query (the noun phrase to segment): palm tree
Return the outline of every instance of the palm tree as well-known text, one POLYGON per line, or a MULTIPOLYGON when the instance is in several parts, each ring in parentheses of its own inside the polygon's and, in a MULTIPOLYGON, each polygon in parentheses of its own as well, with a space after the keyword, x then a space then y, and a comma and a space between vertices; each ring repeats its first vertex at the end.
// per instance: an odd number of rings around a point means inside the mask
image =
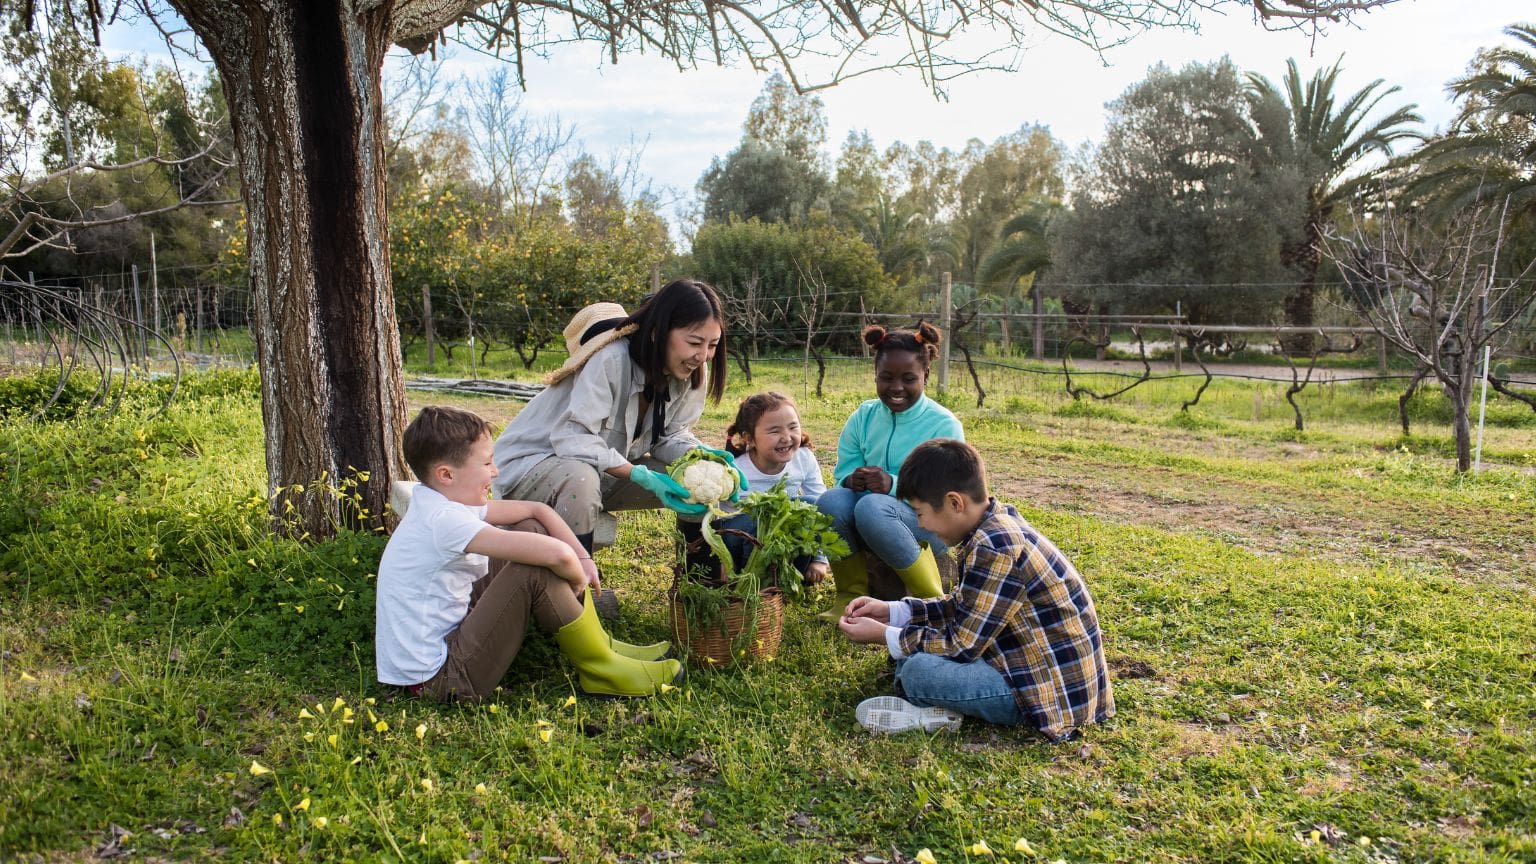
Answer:
POLYGON ((928 245, 924 239, 925 221, 922 214, 905 204, 894 204, 883 192, 875 203, 855 213, 855 224, 864 238, 875 251, 885 271, 902 282, 910 281, 927 266, 929 257, 928 245))
MULTIPOLYGON (((1320 239, 1325 225, 1333 218, 1336 210, 1372 181, 1379 170, 1355 171, 1373 153, 1389 155, 1395 142, 1423 137, 1409 126, 1422 122, 1415 103, 1399 107, 1373 122, 1369 118, 1383 100, 1400 91, 1396 86, 1384 88, 1379 78, 1338 104, 1335 91, 1341 60, 1303 83, 1294 60, 1289 60, 1283 91, 1262 75, 1248 73, 1248 93, 1253 116, 1269 158, 1277 169, 1299 171, 1307 184, 1306 211, 1295 235, 1281 247, 1281 261, 1298 275, 1296 290, 1284 301, 1288 325, 1310 328, 1314 322, 1314 294, 1321 257, 1320 239)), ((1305 336, 1290 340, 1287 346, 1300 352, 1310 352, 1312 338, 1305 336)))
POLYGON ((1427 201, 1433 211, 1446 217, 1466 208, 1494 203, 1501 207, 1507 199, 1510 217, 1536 213, 1536 24, 1516 24, 1503 31, 1524 46, 1496 48, 1480 54, 1477 71, 1451 83, 1448 88, 1466 102, 1450 134, 1431 142, 1412 156, 1419 175, 1407 188, 1408 197, 1427 201))
MULTIPOLYGON (((1009 219, 999 231, 999 242, 982 262, 978 272, 978 281, 983 284, 1000 283, 1006 286, 1005 295, 1011 294, 1020 279, 1037 274, 1051 263, 1047 233, 1051 219, 1062 209, 1059 202, 1041 201, 1009 219)), ((1031 285, 1033 319, 1033 350, 1035 359, 1043 359, 1043 329, 1042 322, 1043 300, 1037 286, 1031 285)))

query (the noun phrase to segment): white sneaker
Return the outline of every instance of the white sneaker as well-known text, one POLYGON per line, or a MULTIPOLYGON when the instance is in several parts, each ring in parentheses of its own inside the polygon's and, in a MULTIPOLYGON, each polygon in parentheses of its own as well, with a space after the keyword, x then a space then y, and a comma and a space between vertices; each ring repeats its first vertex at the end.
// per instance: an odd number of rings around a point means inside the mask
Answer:
POLYGON ((919 707, 897 696, 880 696, 864 700, 856 707, 855 716, 859 723, 871 732, 879 734, 893 734, 919 729, 927 733, 943 730, 958 730, 963 720, 962 714, 940 707, 919 707))

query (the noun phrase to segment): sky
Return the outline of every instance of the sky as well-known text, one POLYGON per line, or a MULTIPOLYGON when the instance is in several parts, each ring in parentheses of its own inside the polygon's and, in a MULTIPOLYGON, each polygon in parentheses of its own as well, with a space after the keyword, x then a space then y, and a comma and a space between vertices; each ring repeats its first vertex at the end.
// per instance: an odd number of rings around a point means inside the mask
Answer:
MULTIPOLYGON (((1199 33, 1155 29, 1101 55, 1064 37, 1044 33, 1025 46, 1017 72, 977 72, 949 82, 947 100, 937 101, 915 74, 884 72, 857 78, 820 93, 828 121, 829 157, 834 155, 850 130, 866 130, 881 149, 896 141, 925 141, 958 150, 972 137, 989 142, 1028 123, 1041 123, 1069 147, 1098 142, 1104 131, 1105 105, 1138 81, 1159 61, 1173 68, 1228 56, 1241 70, 1257 72, 1279 82, 1291 57, 1305 77, 1343 57, 1340 89, 1350 94, 1379 78, 1402 89, 1389 104, 1417 103, 1429 129, 1443 127, 1455 113, 1444 84, 1463 73, 1479 48, 1512 43, 1501 31, 1509 24, 1536 20, 1532 0, 1400 0, 1343 24, 1331 24, 1319 35, 1290 31, 1267 32, 1241 4, 1225 15, 1207 12, 1198 16, 1199 33)), ((643 141, 640 169, 658 185, 687 200, 712 157, 723 156, 739 143, 742 123, 766 76, 750 69, 705 67, 684 71, 654 57, 624 56, 613 66, 597 46, 568 46, 546 59, 529 60, 524 108, 535 115, 558 115, 590 152, 601 156, 643 141)), ((106 34, 107 53, 120 57, 159 53, 151 34, 119 28, 106 34)), ((445 62, 444 79, 477 75, 496 60, 459 48, 445 62)))

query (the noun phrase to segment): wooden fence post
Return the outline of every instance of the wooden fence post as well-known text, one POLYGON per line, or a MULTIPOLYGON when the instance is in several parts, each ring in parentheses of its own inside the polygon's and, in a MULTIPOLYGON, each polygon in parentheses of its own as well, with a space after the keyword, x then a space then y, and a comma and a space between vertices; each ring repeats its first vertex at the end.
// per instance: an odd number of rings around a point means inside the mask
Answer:
POLYGON ((940 394, 947 392, 950 346, 953 336, 951 331, 952 313, 952 274, 946 271, 941 274, 941 306, 940 311, 943 336, 940 345, 938 384, 940 394))
POLYGON ((435 365, 435 338, 429 285, 422 283, 423 321, 426 344, 426 358, 427 364, 430 368, 435 365))

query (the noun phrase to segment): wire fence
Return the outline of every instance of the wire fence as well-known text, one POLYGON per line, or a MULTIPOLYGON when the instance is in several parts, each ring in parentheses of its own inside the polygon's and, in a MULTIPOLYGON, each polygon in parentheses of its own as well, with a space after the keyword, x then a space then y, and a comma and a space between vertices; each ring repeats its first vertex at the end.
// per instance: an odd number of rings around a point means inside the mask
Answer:
MULTIPOLYGON (((858 335, 870 323, 903 326, 924 320, 948 327, 939 385, 967 380, 980 406, 989 392, 980 371, 1057 379, 1073 399, 1110 400, 1149 382, 1199 381, 1184 407, 1197 405, 1214 378, 1285 383, 1298 430, 1304 421, 1295 396, 1314 384, 1337 381, 1420 383, 1423 371, 1391 349, 1370 327, 1337 322, 1303 329, 1261 324, 1197 324, 1180 315, 1071 314, 1060 310, 1037 313, 1003 311, 972 297, 947 310, 935 285, 912 310, 886 311, 863 309, 861 292, 830 290, 779 302, 772 315, 743 307, 742 297, 725 297, 733 309, 732 355, 748 378, 755 357, 800 357, 808 377, 814 369, 819 394, 828 364, 869 356, 858 335), (1316 351, 1297 351, 1286 342, 1300 335, 1312 340, 1316 351)), ((244 366, 254 363, 253 308, 249 288, 226 285, 218 268, 205 266, 162 267, 148 274, 131 265, 120 271, 67 279, 0 281, 0 356, 11 366, 57 366, 62 371, 88 365, 103 381, 137 368, 148 374, 177 374, 185 367, 244 366)), ((433 318, 432 306, 397 305, 405 362, 421 368, 423 356, 469 349, 471 378, 517 375, 564 358, 559 329, 580 307, 554 304, 537 309, 545 331, 528 331, 535 318, 526 303, 483 302, 471 314, 444 303, 433 318)), ((1486 372, 1508 396, 1536 398, 1536 321, 1513 322, 1486 372)))

